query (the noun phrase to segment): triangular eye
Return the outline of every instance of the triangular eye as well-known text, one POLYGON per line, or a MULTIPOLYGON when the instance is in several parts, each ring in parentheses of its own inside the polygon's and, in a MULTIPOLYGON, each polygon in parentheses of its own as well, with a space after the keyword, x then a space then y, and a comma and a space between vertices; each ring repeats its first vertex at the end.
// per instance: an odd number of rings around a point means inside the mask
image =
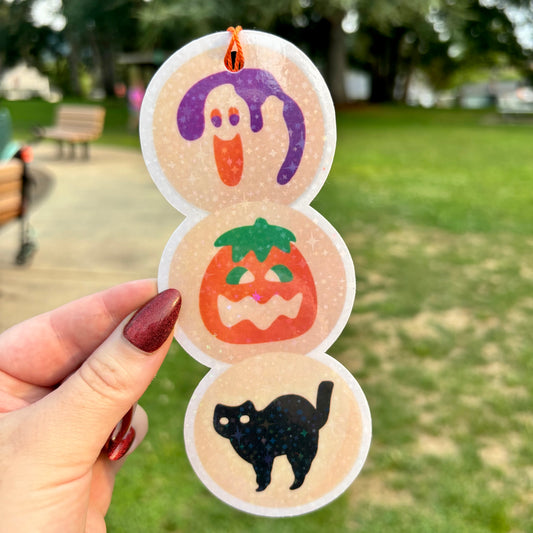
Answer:
POLYGON ((241 266, 237 266, 232 269, 228 274, 226 278, 226 283, 230 285, 244 284, 253 282, 255 279, 252 273, 246 268, 241 266))
POLYGON ((278 282, 289 282, 293 280, 293 275, 289 268, 284 265, 278 264, 280 265, 275 265, 266 273, 265 278, 267 281, 278 282))

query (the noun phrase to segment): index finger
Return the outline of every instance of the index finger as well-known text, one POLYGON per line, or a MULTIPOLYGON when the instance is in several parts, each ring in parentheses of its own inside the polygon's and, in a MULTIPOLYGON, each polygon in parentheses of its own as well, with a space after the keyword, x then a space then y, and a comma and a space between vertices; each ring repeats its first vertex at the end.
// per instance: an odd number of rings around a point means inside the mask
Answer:
POLYGON ((125 317, 153 297, 157 292, 155 280, 139 280, 122 284, 92 295, 76 300, 56 309, 15 325, 0 336, 0 370, 18 379, 36 385, 49 387, 58 383, 76 369, 110 334, 125 317))

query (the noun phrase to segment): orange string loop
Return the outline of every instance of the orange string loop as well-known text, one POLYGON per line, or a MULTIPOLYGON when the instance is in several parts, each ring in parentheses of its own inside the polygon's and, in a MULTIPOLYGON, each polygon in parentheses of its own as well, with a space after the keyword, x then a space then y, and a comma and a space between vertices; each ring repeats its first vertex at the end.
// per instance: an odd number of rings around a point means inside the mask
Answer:
POLYGON ((227 31, 231 32, 232 36, 227 50, 224 59, 224 63, 226 67, 229 71, 236 72, 242 69, 244 65, 244 57, 242 48, 238 34, 242 29, 241 25, 236 27, 229 27, 227 31), (235 45, 236 53, 233 49, 235 45))

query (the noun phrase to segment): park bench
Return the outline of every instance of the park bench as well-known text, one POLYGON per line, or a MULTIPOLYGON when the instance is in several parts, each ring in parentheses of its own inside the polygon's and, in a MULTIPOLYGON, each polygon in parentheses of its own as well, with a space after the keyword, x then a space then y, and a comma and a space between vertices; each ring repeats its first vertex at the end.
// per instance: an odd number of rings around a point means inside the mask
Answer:
POLYGON ((16 258, 17 264, 22 265, 31 257, 36 249, 36 243, 31 239, 28 217, 28 210, 29 196, 28 191, 30 180, 28 172, 27 163, 31 157, 31 148, 21 145, 12 140, 11 118, 8 111, 0 108, 0 227, 13 220, 17 220, 21 223, 20 240, 20 248, 16 258))
POLYGON ((14 158, 7 162, 0 162, 0 227, 5 224, 13 220, 18 220, 20 223, 20 247, 16 257, 16 263, 21 265, 26 263, 36 250, 36 244, 30 235, 30 229, 27 215, 28 207, 28 188, 29 180, 25 165, 19 158, 14 158))
POLYGON ((75 144, 81 144, 84 148, 84 158, 89 159, 89 142, 95 141, 101 136, 104 126, 105 112, 105 108, 100 106, 86 105, 63 104, 57 106, 56 111, 55 124, 49 127, 41 127, 36 130, 36 135, 41 138, 56 140, 59 144, 59 156, 63 157, 63 144, 68 143, 71 147, 71 157, 75 157, 75 144))

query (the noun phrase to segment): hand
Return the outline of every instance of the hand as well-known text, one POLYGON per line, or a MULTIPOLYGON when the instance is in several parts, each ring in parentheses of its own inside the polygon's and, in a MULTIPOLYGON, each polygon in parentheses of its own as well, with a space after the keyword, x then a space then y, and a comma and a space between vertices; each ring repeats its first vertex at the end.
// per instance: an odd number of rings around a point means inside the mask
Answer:
POLYGON ((155 297, 156 287, 154 281, 144 280, 124 284, 76 301, 12 327, 0 336, 0 532, 102 532, 106 530, 104 518, 110 504, 115 476, 125 459, 116 460, 139 444, 147 431, 147 418, 142 408, 136 408, 130 430, 127 418, 119 424, 148 386, 162 363, 170 345, 181 302, 179 291, 168 290, 155 297), (142 304, 146 304, 131 319, 126 316, 142 304), (108 440, 113 431, 115 440, 108 440))

